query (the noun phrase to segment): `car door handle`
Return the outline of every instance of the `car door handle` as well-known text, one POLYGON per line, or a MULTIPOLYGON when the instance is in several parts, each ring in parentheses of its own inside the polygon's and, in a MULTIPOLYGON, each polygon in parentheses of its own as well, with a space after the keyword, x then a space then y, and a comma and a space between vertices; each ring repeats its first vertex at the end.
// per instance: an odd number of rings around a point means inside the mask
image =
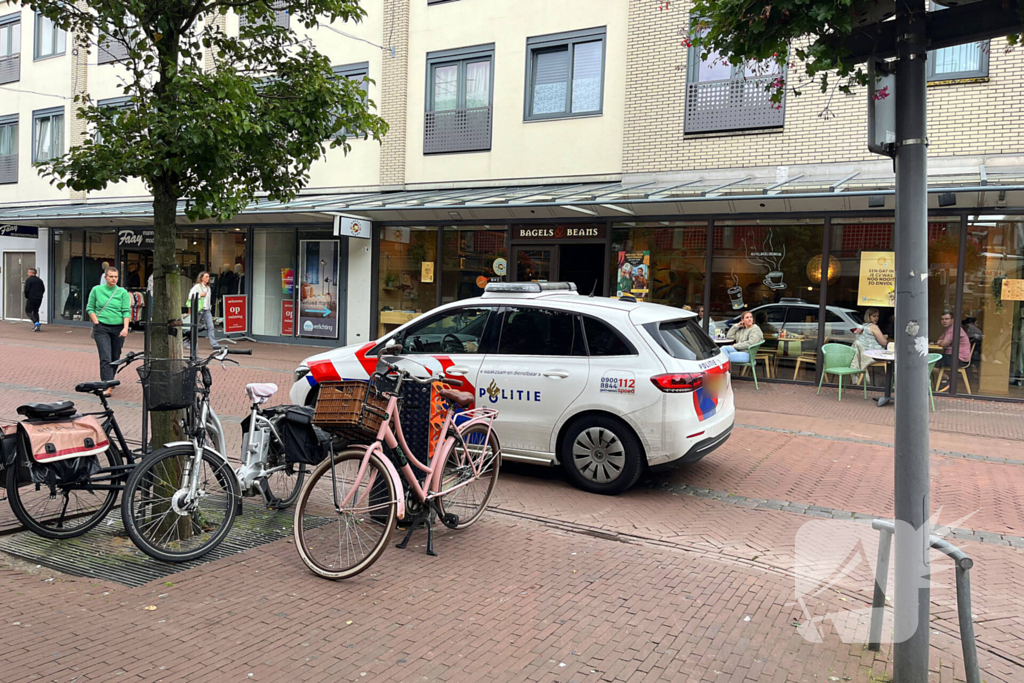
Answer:
POLYGON ((460 366, 451 366, 445 371, 447 375, 458 376, 463 376, 467 375, 470 371, 468 367, 460 366))
POLYGON ((569 377, 569 372, 562 370, 548 370, 543 373, 544 376, 555 379, 564 379, 569 377))

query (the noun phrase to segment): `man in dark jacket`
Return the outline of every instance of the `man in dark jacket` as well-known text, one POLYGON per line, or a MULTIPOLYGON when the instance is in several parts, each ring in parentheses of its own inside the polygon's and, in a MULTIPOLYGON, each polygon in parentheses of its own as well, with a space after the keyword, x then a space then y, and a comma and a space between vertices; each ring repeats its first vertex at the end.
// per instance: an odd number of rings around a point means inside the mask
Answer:
POLYGON ((26 279, 24 285, 24 293, 26 300, 26 312, 34 324, 33 332, 40 332, 39 310, 43 300, 45 292, 45 286, 42 280, 38 276, 38 271, 35 269, 29 269, 29 275, 26 279))

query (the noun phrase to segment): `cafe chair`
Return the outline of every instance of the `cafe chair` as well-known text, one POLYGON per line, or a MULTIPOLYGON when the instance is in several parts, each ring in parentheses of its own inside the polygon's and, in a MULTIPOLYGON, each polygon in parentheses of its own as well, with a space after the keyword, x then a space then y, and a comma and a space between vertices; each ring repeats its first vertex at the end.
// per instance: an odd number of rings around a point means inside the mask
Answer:
POLYGON ((743 367, 743 371, 742 375, 745 375, 748 368, 751 370, 755 384, 755 390, 759 390, 757 377, 756 374, 756 367, 759 356, 760 348, 764 342, 752 345, 745 350, 749 354, 750 360, 746 363, 732 362, 733 366, 739 366, 743 367))
MULTIPOLYGON (((973 362, 976 343, 971 343, 971 355, 970 359, 965 365, 961 365, 958 369, 965 388, 968 395, 972 394, 966 370, 971 366, 973 362)), ((943 367, 939 369, 939 373, 934 388, 937 392, 946 371, 947 368, 943 367)))
POLYGON ((817 364, 817 350, 802 350, 798 356, 797 355, 794 371, 793 380, 797 380, 799 371, 802 364, 806 364, 816 366, 817 364))
MULTIPOLYGON (((818 393, 820 395, 822 384, 827 374, 832 374, 838 376, 839 388, 839 401, 841 401, 844 376, 865 375, 864 369, 850 367, 855 355, 855 351, 851 346, 835 343, 829 343, 822 346, 823 358, 823 368, 819 382, 818 393)), ((863 382, 864 399, 867 399, 867 381, 863 382)))

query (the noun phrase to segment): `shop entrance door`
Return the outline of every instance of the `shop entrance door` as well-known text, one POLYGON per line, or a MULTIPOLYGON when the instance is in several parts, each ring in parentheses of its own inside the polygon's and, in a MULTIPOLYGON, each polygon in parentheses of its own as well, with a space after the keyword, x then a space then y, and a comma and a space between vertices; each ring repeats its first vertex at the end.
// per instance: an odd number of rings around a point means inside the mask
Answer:
POLYGON ((605 245, 592 243, 574 244, 565 244, 534 246, 527 245, 514 247, 513 254, 516 265, 515 277, 517 282, 542 281, 562 281, 575 283, 580 294, 587 295, 593 291, 597 296, 604 296, 605 264, 605 245))
POLYGON ((513 257, 516 265, 515 276, 515 281, 520 282, 543 281, 556 281, 558 276, 558 246, 521 246, 513 249, 513 257))
POLYGON ((35 267, 35 252, 5 252, 3 260, 4 284, 4 306, 3 313, 5 318, 11 320, 22 320, 26 318, 24 308, 25 301, 23 296, 24 282, 28 275, 28 270, 35 267))

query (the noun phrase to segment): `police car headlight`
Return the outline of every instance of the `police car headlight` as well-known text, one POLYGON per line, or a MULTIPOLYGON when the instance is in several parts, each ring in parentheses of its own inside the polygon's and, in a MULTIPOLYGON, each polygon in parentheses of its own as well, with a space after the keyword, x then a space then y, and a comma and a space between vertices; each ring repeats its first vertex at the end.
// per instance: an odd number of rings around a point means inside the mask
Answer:
POLYGON ((305 376, 309 374, 310 370, 309 367, 301 366, 294 371, 294 381, 297 382, 304 378, 305 376))

